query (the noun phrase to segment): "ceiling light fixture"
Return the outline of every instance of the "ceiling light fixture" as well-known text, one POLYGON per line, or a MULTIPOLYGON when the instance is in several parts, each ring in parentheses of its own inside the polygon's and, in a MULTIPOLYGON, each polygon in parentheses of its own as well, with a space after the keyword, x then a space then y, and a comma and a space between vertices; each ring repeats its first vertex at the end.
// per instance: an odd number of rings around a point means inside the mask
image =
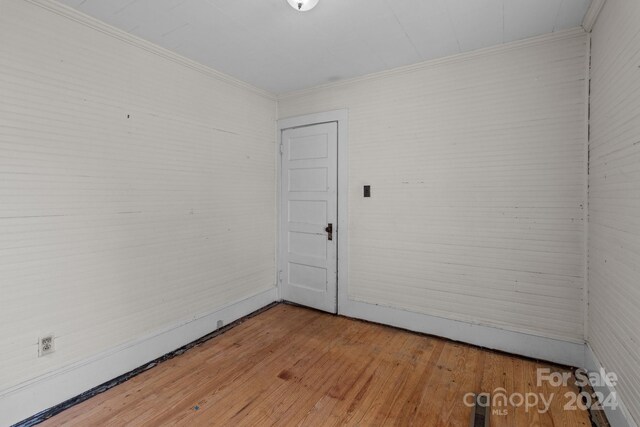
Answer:
POLYGON ((287 0, 290 5, 295 9, 301 12, 309 11, 310 10, 316 6, 319 0, 287 0))

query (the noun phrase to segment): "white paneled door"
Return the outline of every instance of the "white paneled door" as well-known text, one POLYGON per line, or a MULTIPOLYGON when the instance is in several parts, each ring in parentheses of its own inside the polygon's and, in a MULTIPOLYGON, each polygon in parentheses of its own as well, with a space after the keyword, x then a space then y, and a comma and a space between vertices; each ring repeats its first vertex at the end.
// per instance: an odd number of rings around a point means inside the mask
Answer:
POLYGON ((283 299, 289 301, 333 313, 337 313, 337 129, 337 123, 333 122, 289 129, 282 131, 281 220, 281 264, 280 279, 283 299))

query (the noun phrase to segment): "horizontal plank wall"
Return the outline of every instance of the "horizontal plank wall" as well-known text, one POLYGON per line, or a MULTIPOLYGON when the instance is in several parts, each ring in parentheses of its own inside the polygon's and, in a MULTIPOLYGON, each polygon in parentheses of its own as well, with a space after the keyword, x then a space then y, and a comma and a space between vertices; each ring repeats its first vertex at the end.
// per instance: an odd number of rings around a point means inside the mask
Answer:
MULTIPOLYGON (((0 0, 0 355, 0 398, 46 375, 170 327, 187 323, 267 291, 275 298, 275 163, 274 158, 276 101, 272 96, 188 61, 48 1, 0 0), (38 359, 37 337, 47 334, 55 335, 55 353, 38 359)), ((217 325, 212 318, 209 333, 217 325)))
MULTIPOLYGON (((349 109, 349 263, 348 294, 349 300, 575 343, 575 361, 581 361, 584 332, 586 144, 588 38, 581 29, 334 84, 279 97, 279 118, 345 108, 349 109), (362 198, 363 185, 371 185, 371 198, 362 198)), ((398 317, 389 311, 388 318, 398 317)))
POLYGON ((589 324, 588 341, 597 358, 607 371, 614 371, 620 380, 616 391, 635 421, 640 425, 640 15, 640 2, 633 0, 609 0, 605 4, 592 31, 592 46, 589 199, 589 324))

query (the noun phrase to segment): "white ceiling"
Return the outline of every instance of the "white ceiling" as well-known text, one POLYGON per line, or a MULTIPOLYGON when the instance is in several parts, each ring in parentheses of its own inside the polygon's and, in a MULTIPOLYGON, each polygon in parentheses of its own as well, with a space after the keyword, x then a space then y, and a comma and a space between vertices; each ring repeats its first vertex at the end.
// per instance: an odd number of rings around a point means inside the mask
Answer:
POLYGON ((292 9, 285 0, 59 0, 64 3, 114 26, 206 65, 271 92, 280 93, 508 42, 579 26, 592 0, 321 0, 316 8, 309 12, 299 13, 292 9))

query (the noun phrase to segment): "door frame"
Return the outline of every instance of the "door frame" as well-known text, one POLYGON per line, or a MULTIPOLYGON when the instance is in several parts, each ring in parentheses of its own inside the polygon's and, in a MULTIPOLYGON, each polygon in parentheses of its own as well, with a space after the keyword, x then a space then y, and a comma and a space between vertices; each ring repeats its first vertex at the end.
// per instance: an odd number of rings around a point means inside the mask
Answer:
POLYGON ((288 129, 332 122, 337 123, 338 148, 337 153, 337 167, 338 181, 337 190, 338 194, 337 207, 337 246, 336 254, 337 258, 337 314, 345 313, 348 300, 348 184, 348 109, 330 111, 310 114, 280 119, 277 122, 276 160, 277 164, 276 196, 277 224, 276 255, 276 282, 278 290, 278 298, 282 300, 282 285, 279 272, 284 270, 284 260, 280 252, 283 246, 282 241, 281 210, 282 158, 281 154, 282 136, 283 131, 288 129))

